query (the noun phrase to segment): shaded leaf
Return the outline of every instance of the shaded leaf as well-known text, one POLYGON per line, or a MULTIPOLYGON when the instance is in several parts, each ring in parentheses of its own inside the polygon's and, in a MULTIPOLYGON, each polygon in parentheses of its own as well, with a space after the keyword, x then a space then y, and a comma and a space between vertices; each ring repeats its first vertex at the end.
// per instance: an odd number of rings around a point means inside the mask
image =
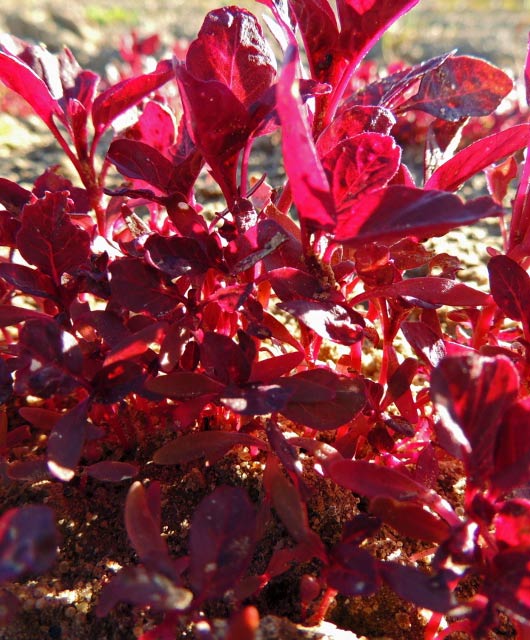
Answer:
POLYGON ((150 259, 154 266, 172 277, 184 275, 190 276, 203 274, 212 266, 211 262, 202 245, 196 240, 192 238, 178 237, 174 236, 170 237, 164 237, 157 234, 153 234, 146 240, 145 247, 150 259))
POLYGON ((369 552, 354 545, 342 542, 334 546, 332 554, 333 561, 327 573, 327 582, 330 587, 337 590, 340 594, 351 597, 362 596, 368 596, 376 592, 381 582, 376 561, 369 552))
POLYGON ((48 459, 48 467, 53 476, 63 481, 69 481, 74 477, 76 468, 79 462, 85 441, 88 411, 88 401, 83 401, 59 419, 54 426, 48 439, 47 455, 48 459))
POLYGON ((179 400, 190 400, 199 397, 208 395, 216 395, 225 388, 223 384, 203 374, 177 371, 169 374, 152 379, 146 382, 146 388, 149 390, 167 397, 179 400))
POLYGON ((122 360, 130 359, 142 354, 147 351, 151 343, 160 343, 165 336, 169 325, 164 322, 155 322, 127 337, 116 344, 107 354, 104 361, 103 366, 108 366, 122 360))
POLYGON ((491 292, 493 298, 500 309, 506 316, 514 320, 522 321, 527 333, 530 328, 530 278, 526 271, 516 262, 507 256, 503 255, 492 256, 488 264, 488 268, 491 292))
POLYGON ((142 566, 131 566, 123 569, 115 576, 102 589, 96 611, 97 617, 105 617, 119 602, 125 602, 132 605, 151 608, 156 611, 183 611, 190 605, 194 595, 188 590, 173 583, 168 577, 156 571, 151 571, 142 566))
POLYGON ((449 525, 439 517, 424 509, 422 505, 408 502, 403 502, 386 497, 376 497, 370 503, 370 512, 377 516, 384 522, 398 531, 400 535, 422 540, 433 543, 440 543, 449 537, 451 530, 449 525))
POLYGON ((115 482, 121 482, 132 478, 139 474, 139 466, 129 463, 111 460, 107 460, 92 464, 86 467, 85 470, 88 475, 93 478, 100 481, 115 482))
POLYGON ((48 570, 54 564, 57 554, 57 546, 59 542, 59 535, 56 529, 53 510, 46 506, 36 505, 29 505, 6 510, 0 518, 0 582, 21 579, 31 574, 39 574, 48 570))
POLYGON ((165 465, 184 464, 200 458, 205 458, 211 461, 218 459, 224 455, 232 448, 239 445, 250 447, 256 447, 260 449, 268 449, 268 445, 262 440, 248 434, 238 432, 216 431, 202 431, 186 434, 164 445, 155 452, 153 458, 154 464, 165 465))
POLYGON ((233 411, 242 415, 264 415, 283 410, 291 396, 290 391, 280 384, 250 384, 252 385, 239 386, 231 385, 225 388, 220 395, 219 400, 223 405, 229 408, 233 411))
POLYGON ((255 526, 255 510, 246 493, 243 489, 236 487, 220 486, 211 494, 203 499, 195 511, 192 519, 189 539, 190 559, 189 575, 191 584, 197 596, 204 598, 222 597, 228 589, 232 588, 245 573, 251 561, 254 548, 255 526))
POLYGON ((417 322, 403 322, 400 327, 402 332, 417 356, 427 364, 434 368, 438 364, 446 354, 445 344, 442 338, 438 335, 424 322, 419 321, 417 322))

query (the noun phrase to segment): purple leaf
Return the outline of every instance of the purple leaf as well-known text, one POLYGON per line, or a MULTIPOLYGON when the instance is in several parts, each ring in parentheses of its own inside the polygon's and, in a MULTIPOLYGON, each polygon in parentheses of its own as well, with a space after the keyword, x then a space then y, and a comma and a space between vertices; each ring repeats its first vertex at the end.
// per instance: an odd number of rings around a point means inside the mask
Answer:
POLYGON ((455 195, 439 191, 419 189, 400 185, 391 185, 357 200, 350 209, 339 216, 335 232, 335 240, 354 247, 371 242, 395 241, 408 236, 415 236, 421 239, 435 235, 441 235, 456 227, 472 223, 483 217, 502 215, 502 209, 489 198, 485 197, 464 203, 455 195))
POLYGON ((460 356, 446 357, 431 373, 431 394, 440 419, 437 431, 438 441, 450 454, 465 461, 469 468, 469 481, 476 485, 481 483, 493 473, 495 444, 503 415, 517 397, 520 382, 517 371, 511 361, 504 356, 484 357, 473 354, 468 356, 460 356))
POLYGON ((285 408, 280 411, 287 418, 308 427, 320 430, 335 429, 349 422, 361 411, 365 404, 366 398, 363 381, 361 377, 342 377, 330 371, 323 369, 315 369, 306 371, 285 379, 285 385, 293 394, 285 408))
POLYGON ((201 355, 201 361, 207 374, 225 384, 232 382, 238 384, 246 382, 250 375, 252 363, 243 350, 240 345, 236 344, 232 339, 226 336, 212 332, 207 332, 204 336, 200 349, 201 355))
POLYGON ((256 384, 241 386, 237 386, 231 385, 225 388, 220 395, 219 400, 222 404, 237 413, 244 415, 263 415, 283 410, 291 395, 288 389, 281 385, 272 383, 273 384, 256 384))
POLYGON ((57 295, 54 283, 50 277, 37 270, 18 264, 5 262, 0 264, 0 276, 14 287, 27 295, 55 299, 57 295))
POLYGON ((345 543, 339 543, 333 548, 332 563, 327 573, 327 582, 330 587, 337 590, 341 595, 353 597, 373 595, 379 587, 381 581, 376 561, 369 552, 354 545, 345 543))
POLYGON ((420 504, 395 500, 387 497, 377 497, 370 501, 370 512, 398 531, 400 535, 433 543, 441 543, 450 536, 451 527, 443 520, 426 509, 420 504))
POLYGON ((512 154, 528 145, 530 141, 530 123, 515 125, 509 128, 482 138, 459 151, 449 160, 440 166, 425 183, 425 189, 454 191, 475 174, 504 157, 512 154))
POLYGON ((336 208, 339 213, 350 205, 356 199, 386 185, 398 170, 401 157, 401 151, 392 136, 370 132, 358 134, 351 138, 347 138, 331 149, 322 159, 322 164, 330 184, 336 208))
POLYGON ((233 587, 244 574, 249 566, 253 553, 256 523, 255 510, 246 493, 243 489, 236 487, 220 486, 211 494, 202 500, 192 518, 189 541, 190 557, 190 582, 197 596, 203 599, 223 597, 226 591, 233 587))
POLYGON ((0 518, 0 582, 22 579, 29 574, 39 574, 48 570, 54 564, 57 554, 57 546, 59 542, 59 536, 56 529, 53 511, 48 506, 34 505, 29 505, 7 510, 0 518))
POLYGON ((119 360, 105 366, 98 371, 91 381, 92 387, 92 399, 96 402, 105 404, 109 404, 120 401, 130 393, 139 391, 144 383, 145 375, 142 370, 141 366, 134 362, 127 360, 119 360))
POLYGON ((360 341, 363 336, 364 320, 360 315, 344 306, 331 303, 302 300, 292 300, 275 305, 280 309, 294 316, 319 335, 339 344, 351 345, 360 341))
POLYGON ((105 617, 119 602, 125 602, 132 605, 151 608, 155 611, 183 611, 189 606, 193 598, 193 594, 188 590, 175 584, 168 577, 156 571, 151 571, 142 566, 134 566, 123 569, 115 576, 102 589, 96 611, 97 617, 105 617))
POLYGON ((276 67, 274 55, 263 35, 261 28, 255 17, 245 9, 232 6, 218 9, 207 14, 197 37, 189 46, 186 58, 186 69, 199 80, 208 81, 215 80, 229 87, 238 100, 247 108, 258 100, 271 85, 276 74, 276 67))
POLYGON ((81 372, 83 364, 83 355, 73 335, 61 329, 55 321, 50 318, 42 319, 28 319, 19 332, 19 340, 18 347, 20 359, 16 375, 15 390, 17 394, 24 394, 31 393, 43 397, 48 397, 54 394, 68 394, 79 385, 77 378, 81 372))
POLYGON ((161 535, 158 517, 159 505, 155 503, 155 510, 150 503, 148 492, 138 480, 131 485, 127 497, 125 507, 125 524, 128 536, 136 552, 142 561, 149 566, 150 561, 157 561, 164 560, 170 565, 168 548, 165 540, 161 535))
POLYGON ((329 184, 317 154, 307 118, 307 113, 300 96, 299 82, 294 79, 298 57, 295 48, 291 43, 286 55, 286 59, 277 88, 277 109, 282 125, 282 145, 285 170, 290 180, 294 200, 301 218, 310 229, 332 229, 335 224, 335 210, 329 184))
POLYGON ((114 302, 134 312, 146 311, 154 317, 162 316, 177 308, 180 298, 174 289, 170 289, 163 284, 162 278, 158 271, 136 258, 123 258, 113 262, 109 269, 112 277, 110 285, 114 302))
POLYGON ((178 371, 149 380, 145 385, 148 390, 170 398, 186 401, 203 396, 215 396, 224 388, 223 384, 201 373, 182 372, 178 371))
POLYGON ((379 567, 380 573, 384 581, 401 597, 419 607, 445 614, 457 605, 457 601, 442 573, 431 576, 416 568, 391 562, 380 562, 379 567))
POLYGON ((168 194, 175 190, 172 185, 174 169, 172 162, 156 149, 141 141, 122 138, 112 141, 107 153, 107 158, 117 169, 123 175, 134 180, 141 180, 153 186, 163 193, 168 194))
POLYGON ((494 454, 494 470, 491 480, 493 487, 504 492, 517 487, 522 486, 530 480, 530 399, 524 398, 515 403, 506 411, 499 428, 494 454))
POLYGON ((34 265, 45 274, 51 276, 55 283, 59 283, 61 275, 66 272, 71 272, 86 262, 90 251, 90 237, 87 232, 73 224, 69 215, 73 204, 69 201, 67 192, 56 193, 48 193, 41 199, 35 200, 24 207, 22 214, 22 224, 17 236, 17 245, 21 254, 27 262, 34 265))
POLYGON ((507 256, 499 255, 491 258, 488 264, 488 268, 491 292, 493 298, 500 309, 507 317, 516 320, 522 321, 526 335, 530 330, 530 278, 526 271, 516 262, 507 256))
POLYGON ((79 461, 84 444, 87 424, 88 402, 83 401, 59 419, 53 428, 48 439, 48 467, 53 476, 63 481, 70 481, 74 476, 76 467, 79 461))
POLYGON ((139 467, 136 465, 124 462, 109 460, 96 463, 90 465, 85 468, 86 473, 91 477, 97 480, 107 482, 121 482, 135 477, 139 472, 139 467))
POLYGON ((414 300, 419 306, 423 304, 430 305, 446 305, 468 307, 476 307, 486 305, 490 300, 488 294, 479 291, 456 281, 435 276, 427 276, 404 280, 388 285, 373 288, 353 298, 350 304, 356 304, 377 297, 388 298, 403 297, 414 300))
POLYGON ((401 325, 401 330, 417 356, 430 366, 435 368, 446 354, 446 348, 443 339, 432 330, 426 323, 420 321, 418 322, 403 322, 401 325))
POLYGON ((147 240, 145 244, 145 248, 153 265, 173 278, 178 276, 185 275, 190 276, 204 274, 212 265, 208 256, 201 245, 196 239, 173 236, 169 237, 164 237, 157 234, 152 234, 147 240))
POLYGON ((290 267, 282 267, 268 272, 264 276, 270 283, 277 296, 282 300, 291 301, 294 299, 320 299, 325 292, 322 283, 314 276, 304 271, 290 267))
POLYGON ((0 304, 0 327, 5 327, 21 323, 31 318, 41 318, 48 319, 49 317, 42 313, 34 310, 5 304, 0 304))
POLYGON ((92 108, 92 119, 94 127, 98 136, 109 126, 115 118, 128 109, 134 106, 150 93, 174 78, 174 70, 171 61, 161 61, 154 72, 123 80, 107 89, 95 99, 92 108))
POLYGON ((264 441, 248 434, 237 432, 215 431, 203 431, 190 433, 179 437, 175 440, 164 445, 154 453, 153 460, 155 464, 164 465, 186 464, 200 458, 205 458, 211 462, 222 457, 232 448, 239 445, 249 447, 254 447, 267 450, 268 446, 264 441))
POLYGON ((417 94, 398 107, 400 112, 410 109, 422 110, 438 118, 454 122, 469 116, 477 117, 487 115, 493 111, 513 88, 513 82, 508 75, 496 67, 483 60, 468 56, 450 56, 439 66, 423 76, 417 94))

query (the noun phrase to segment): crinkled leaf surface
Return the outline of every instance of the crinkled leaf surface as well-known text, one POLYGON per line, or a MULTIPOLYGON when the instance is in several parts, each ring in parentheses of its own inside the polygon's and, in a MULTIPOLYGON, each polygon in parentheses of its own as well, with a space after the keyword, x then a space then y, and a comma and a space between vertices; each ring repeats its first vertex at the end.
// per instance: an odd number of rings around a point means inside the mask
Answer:
POLYGON ((322 164, 330 184, 336 208, 339 213, 347 207, 349 203, 361 196, 384 186, 394 175, 397 171, 400 163, 401 151, 392 136, 367 131, 345 139, 329 151, 322 159, 322 164))
POLYGON ((263 35, 261 28, 254 15, 242 8, 232 6, 217 9, 208 13, 196 38, 190 45, 186 57, 186 66, 189 72, 198 79, 206 81, 215 80, 224 84, 231 89, 233 93, 247 108, 259 99, 272 83, 276 74, 276 67, 274 55, 263 35))
POLYGON ((62 274, 71 271, 85 263, 90 251, 90 236, 86 231, 78 227, 72 222, 69 214, 73 208, 66 192, 48 193, 43 198, 35 200, 24 207, 22 215, 22 224, 17 236, 17 247, 26 261, 35 266, 58 283, 62 274))
POLYGON ((481 59, 468 56, 450 56, 442 64, 424 75, 417 94, 400 106, 400 110, 411 109, 419 109, 441 119, 455 122, 465 117, 489 115, 513 88, 513 82, 508 75, 498 68, 481 59))

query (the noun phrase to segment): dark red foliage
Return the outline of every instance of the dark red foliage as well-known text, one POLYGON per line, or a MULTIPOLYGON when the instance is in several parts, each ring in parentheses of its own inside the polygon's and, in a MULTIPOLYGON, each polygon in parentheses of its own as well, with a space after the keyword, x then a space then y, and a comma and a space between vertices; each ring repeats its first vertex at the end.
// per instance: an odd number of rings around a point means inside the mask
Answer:
MULTIPOLYGON (((158 55, 158 36, 124 43, 120 81, 113 83, 81 67, 68 49, 56 58, 44 48, 5 36, 0 41, 0 81, 17 93, 49 128, 79 177, 77 183, 52 167, 36 178, 31 190, 0 177, 0 331, 0 402, 0 466, 5 482, 45 479, 48 484, 77 480, 82 485, 153 477, 143 466, 146 436, 157 437, 154 464, 206 469, 235 449, 265 471, 251 492, 232 486, 211 487, 191 516, 186 556, 173 557, 163 529, 164 486, 155 481, 133 482, 124 505, 126 531, 140 564, 122 569, 103 589, 96 613, 106 616, 120 601, 160 612, 159 626, 143 634, 144 640, 176 637, 178 627, 199 621, 209 609, 229 608, 227 639, 250 640, 259 624, 260 591, 294 566, 299 573, 301 613, 311 622, 324 616, 333 596, 368 597, 385 584, 414 605, 434 612, 425 634, 430 640, 442 615, 454 616, 443 638, 455 630, 486 638, 500 606, 520 625, 530 625, 529 469, 530 465, 530 158, 520 159, 530 140, 530 126, 521 112, 485 134, 474 119, 475 141, 459 149, 458 138, 467 119, 492 114, 513 86, 507 74, 483 60, 449 53, 376 77, 373 63, 360 63, 390 24, 416 4, 416 0, 264 0, 280 47, 272 49, 256 16, 233 5, 210 12, 182 60, 160 60, 153 72, 142 72, 144 57, 158 55), (488 217, 501 218, 512 181, 519 174, 505 246, 489 250, 489 288, 463 284, 459 258, 427 249, 423 241, 488 217), (359 497, 362 510, 344 525, 340 541, 312 529, 311 501, 321 484, 359 497), (387 529, 432 545, 432 561, 424 568, 376 558, 368 549, 387 529), (248 177, 255 139, 280 132, 284 184, 248 177), (464 499, 457 509, 444 498, 437 480, 449 458, 463 466, 464 499), (210 212, 197 180, 205 166, 224 197, 223 211, 210 212), (491 195, 468 200, 453 192, 484 170, 491 195), (425 139, 424 184, 414 182, 422 167, 407 167, 408 143, 425 139), (288 539, 263 558, 269 527, 280 525, 288 539), (111 125, 126 112, 138 117, 127 129, 112 135, 111 125), (473 597, 455 596, 466 578, 476 585, 473 597), (106 179, 111 165, 125 180, 120 187, 106 179), (399 346, 400 331, 413 353, 399 346), (22 446, 35 453, 21 460, 22 446)), ((49 570, 59 542, 51 509, 39 504, 8 509, 0 519, 0 583, 49 570)), ((7 589, 0 593, 0 609, 17 611, 7 589)), ((526 95, 530 95, 530 55, 525 67, 526 95)))

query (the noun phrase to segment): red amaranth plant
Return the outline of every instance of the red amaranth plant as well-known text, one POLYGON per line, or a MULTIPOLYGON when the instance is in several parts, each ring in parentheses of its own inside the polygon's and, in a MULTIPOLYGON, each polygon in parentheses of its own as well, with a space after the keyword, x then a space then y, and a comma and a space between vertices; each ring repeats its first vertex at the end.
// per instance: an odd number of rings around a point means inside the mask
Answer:
MULTIPOLYGON (((200 503, 191 521, 187 556, 173 558, 162 535, 160 484, 132 484, 125 506, 126 529, 141 564, 124 568, 102 591, 97 614, 106 615, 121 600, 165 613, 155 637, 173 637, 178 623, 198 621, 205 604, 231 595, 230 639, 243 640, 256 628, 256 609, 244 605, 291 565, 315 561, 321 572, 301 578, 302 611, 309 621, 322 619, 334 595, 368 596, 385 583, 415 605, 433 612, 425 637, 442 638, 459 629, 481 637, 494 627, 498 610, 507 611, 523 635, 530 629, 529 446, 530 243, 529 156, 530 124, 521 120, 457 150, 452 142, 469 119, 491 114, 513 87, 507 74, 481 59, 448 53, 368 83, 353 81, 365 55, 394 21, 417 4, 417 0, 337 1, 336 13, 326 0, 265 1, 283 56, 278 63, 255 15, 234 5, 210 12, 183 60, 161 60, 152 72, 142 73, 141 56, 154 54, 159 41, 134 39, 120 73, 136 73, 100 90, 100 76, 79 66, 68 50, 56 58, 41 47, 4 37, 0 49, 0 80, 27 101, 52 132, 79 175, 79 186, 50 169, 36 179, 32 191, 0 178, 0 245, 0 324, 5 338, 0 361, 0 396, 8 415, 34 428, 3 426, 1 437, 4 472, 13 479, 39 476, 62 482, 89 475, 104 482, 135 478, 139 463, 105 458, 115 445, 131 449, 148 433, 163 433, 168 441, 153 456, 159 466, 214 461, 239 446, 264 463, 262 506, 254 505, 243 488, 220 486, 200 503), (487 217, 503 217, 509 182, 520 172, 505 247, 489 261, 490 292, 458 282, 454 260, 428 252, 422 241, 487 217), (341 540, 328 546, 310 526, 306 509, 310 493, 298 456, 301 449, 311 456, 320 475, 364 498, 368 509, 344 524, 341 540), (434 546, 430 572, 396 561, 375 559, 364 545, 384 524, 434 546), (424 184, 416 185, 392 131, 410 111, 430 114, 424 184), (281 131, 285 184, 268 186, 265 176, 253 184, 248 167, 256 139, 281 131), (440 460, 459 459, 466 473, 464 509, 460 515, 434 488, 440 460), (294 544, 273 552, 263 572, 254 571, 251 563, 272 506, 294 544), (222 191, 227 209, 209 217, 196 187, 204 166, 222 191), (14 445, 48 432, 46 455, 27 461, 15 459, 14 445), (486 171, 491 195, 465 201, 454 192, 480 171, 486 171), (104 135, 122 114, 133 111, 135 123, 114 135, 100 163, 104 135), (362 347, 369 343, 383 356, 375 380, 364 369, 362 347), (479 585, 470 601, 458 601, 456 588, 471 576, 479 585), (452 337, 437 311, 452 306, 448 319, 460 328, 452 337), (112 165, 125 178, 121 187, 106 182, 112 165), (399 331, 411 348, 407 358, 395 346, 399 331), (337 359, 323 362, 321 347, 332 343, 337 359), (443 615, 457 621, 436 635, 443 615), (42 399, 40 407, 27 404, 28 395, 42 399), (143 414, 142 429, 129 423, 143 414), (302 46, 308 62, 308 74, 302 67, 302 46)), ((45 570, 53 559, 49 541, 56 536, 46 507, 22 507, 0 519, 2 581, 45 570), (30 537, 19 532, 30 508, 38 517, 38 531, 30 537)))

